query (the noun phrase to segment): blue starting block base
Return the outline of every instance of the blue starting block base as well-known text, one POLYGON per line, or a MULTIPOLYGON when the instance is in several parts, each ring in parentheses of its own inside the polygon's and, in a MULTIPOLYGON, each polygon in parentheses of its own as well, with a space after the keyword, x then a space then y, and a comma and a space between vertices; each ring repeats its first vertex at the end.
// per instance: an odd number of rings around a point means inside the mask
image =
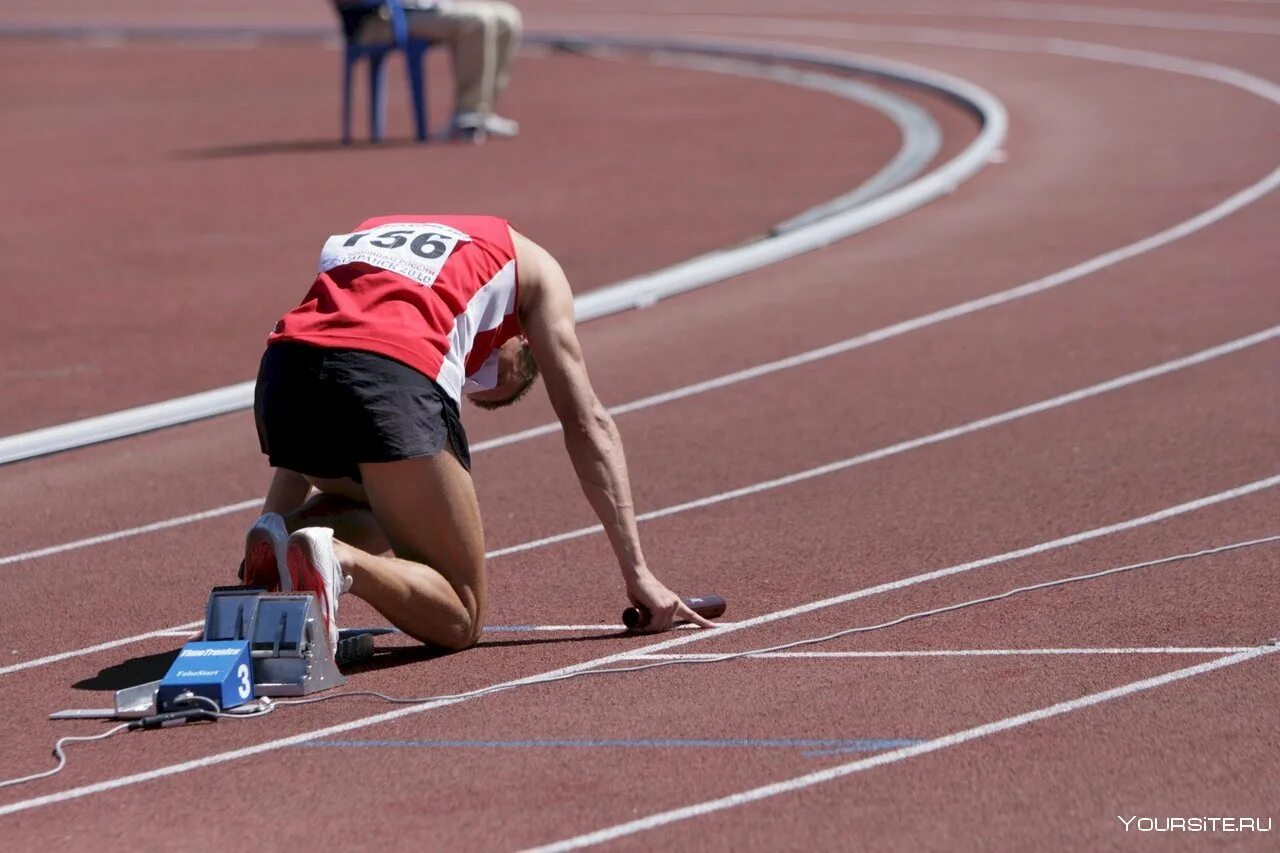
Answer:
MULTIPOLYGON (((179 700, 189 694, 202 697, 216 704, 217 708, 224 710, 244 704, 254 698, 254 685, 249 643, 243 640, 226 640, 213 642, 197 641, 186 643, 156 690, 156 706, 162 712, 194 707, 192 702, 179 700)), ((194 703, 194 706, 212 710, 204 703, 194 703)))

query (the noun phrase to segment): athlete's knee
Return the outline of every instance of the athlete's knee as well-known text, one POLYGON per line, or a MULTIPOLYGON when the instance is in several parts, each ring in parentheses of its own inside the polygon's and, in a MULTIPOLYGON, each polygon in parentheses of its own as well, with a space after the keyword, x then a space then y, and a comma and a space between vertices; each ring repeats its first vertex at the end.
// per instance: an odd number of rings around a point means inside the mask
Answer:
MULTIPOLYGON (((457 651, 473 647, 479 640, 483 631, 484 615, 484 603, 483 580, 477 582, 469 578, 467 581, 450 580, 450 585, 458 603, 451 610, 451 617, 446 625, 442 626, 442 644, 452 650, 457 651)), ((483 578, 483 568, 478 572, 473 574, 472 578, 483 578)))
POLYGON ((461 651, 475 646, 479 641, 483 632, 483 616, 478 612, 465 607, 448 625, 442 627, 439 644, 452 651, 461 651))

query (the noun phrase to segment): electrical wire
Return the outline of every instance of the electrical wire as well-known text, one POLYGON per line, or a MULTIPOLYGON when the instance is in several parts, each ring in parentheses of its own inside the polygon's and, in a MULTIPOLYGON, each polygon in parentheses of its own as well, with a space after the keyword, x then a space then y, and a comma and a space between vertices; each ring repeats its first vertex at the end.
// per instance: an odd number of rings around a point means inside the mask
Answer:
MULTIPOLYGON (((391 696, 375 691, 349 691, 302 699, 279 700, 259 699, 256 708, 240 712, 224 711, 214 700, 193 694, 182 696, 177 704, 203 704, 218 718, 244 719, 265 716, 281 706, 306 705, 338 699, 364 697, 376 698, 395 704, 451 703, 481 697, 522 687, 555 683, 581 677, 644 671, 671 666, 726 662, 817 644, 852 635, 884 629, 912 621, 1006 599, 1021 594, 1109 576, 1141 569, 1215 555, 1226 552, 1280 541, 1278 534, 1270 536, 1058 579, 1014 588, 1001 593, 906 615, 879 624, 849 628, 819 637, 807 638, 787 643, 738 652, 656 661, 633 666, 582 670, 551 676, 540 676, 455 694, 412 698, 391 696)), ((0 781, 0 789, 57 775, 67 764, 63 743, 104 740, 129 727, 131 723, 123 723, 101 734, 89 736, 66 736, 55 742, 54 751, 59 763, 53 769, 21 778, 0 781)))
POLYGON ((0 788, 13 786, 53 776, 63 770, 66 765, 67 761, 63 746, 64 743, 95 741, 108 738, 128 728, 130 724, 126 722, 118 725, 100 734, 88 736, 65 736, 57 740, 54 745, 53 752, 58 762, 56 767, 50 770, 14 779, 0 781, 0 788))
POLYGON ((229 709, 224 711, 218 703, 210 698, 191 693, 177 695, 173 701, 174 704, 201 704, 207 707, 218 719, 246 719, 256 717, 261 717, 273 712, 277 704, 268 697, 261 697, 253 702, 241 707, 245 710, 229 709), (254 704, 258 707, 246 707, 254 704))
MULTIPOLYGON (((57 759, 57 765, 49 770, 23 777, 7 780, 0 780, 0 788, 14 786, 54 776, 65 768, 67 761, 63 744, 67 743, 103 740, 135 725, 137 721, 127 721, 99 734, 87 736, 66 736, 57 740, 53 749, 53 753, 57 759)), ((274 711, 275 704, 265 697, 259 700, 257 709, 238 712, 222 710, 218 703, 209 698, 193 694, 175 698, 175 705, 188 705, 197 704, 206 706, 218 719, 245 719, 251 717, 261 717, 274 711)))
POLYGON ((511 682, 457 694, 415 698, 394 697, 374 691, 354 691, 330 694, 307 699, 281 700, 277 705, 302 705, 350 697, 372 697, 396 704, 424 704, 436 702, 454 702, 481 697, 521 687, 553 683, 582 677, 629 672, 638 672, 670 666, 723 662, 783 651, 802 646, 813 645, 856 634, 880 630, 907 622, 996 601, 1029 592, 1103 577, 1154 566, 1209 556, 1229 551, 1280 541, 1279 535, 1244 541, 1099 571, 1016 588, 997 594, 942 607, 910 614, 876 625, 854 627, 819 637, 809 638, 778 645, 738 652, 659 661, 632 666, 584 670, 511 682))

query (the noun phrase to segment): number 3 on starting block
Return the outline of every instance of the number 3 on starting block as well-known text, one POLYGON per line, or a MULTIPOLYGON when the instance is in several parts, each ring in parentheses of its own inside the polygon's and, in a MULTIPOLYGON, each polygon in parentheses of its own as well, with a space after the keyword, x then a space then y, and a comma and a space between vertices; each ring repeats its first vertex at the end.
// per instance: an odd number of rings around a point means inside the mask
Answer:
POLYGON ((249 664, 242 663, 237 667, 236 674, 238 680, 237 689, 237 695, 242 701, 246 701, 252 697, 253 690, 249 664))
POLYGON ((223 710, 243 704, 253 698, 254 689, 248 640, 191 641, 183 647, 159 686, 157 697, 158 708, 163 711, 186 707, 173 701, 180 694, 189 692, 215 702, 223 710))

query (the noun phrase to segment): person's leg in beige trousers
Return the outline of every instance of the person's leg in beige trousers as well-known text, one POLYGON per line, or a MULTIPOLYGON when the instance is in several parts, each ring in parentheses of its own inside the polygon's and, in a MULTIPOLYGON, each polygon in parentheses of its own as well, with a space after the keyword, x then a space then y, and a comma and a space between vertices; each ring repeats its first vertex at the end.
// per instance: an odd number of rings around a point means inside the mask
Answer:
MULTIPOLYGON (((517 123, 494 113, 496 101, 509 82, 511 66, 519 47, 522 30, 522 16, 512 3, 494 0, 403 0, 410 32, 417 37, 448 44, 452 47, 455 79, 455 106, 449 134, 479 140, 487 133, 498 135, 515 135, 518 129, 517 123)), ((389 23, 380 19, 361 32, 362 39, 390 38, 389 23)))

